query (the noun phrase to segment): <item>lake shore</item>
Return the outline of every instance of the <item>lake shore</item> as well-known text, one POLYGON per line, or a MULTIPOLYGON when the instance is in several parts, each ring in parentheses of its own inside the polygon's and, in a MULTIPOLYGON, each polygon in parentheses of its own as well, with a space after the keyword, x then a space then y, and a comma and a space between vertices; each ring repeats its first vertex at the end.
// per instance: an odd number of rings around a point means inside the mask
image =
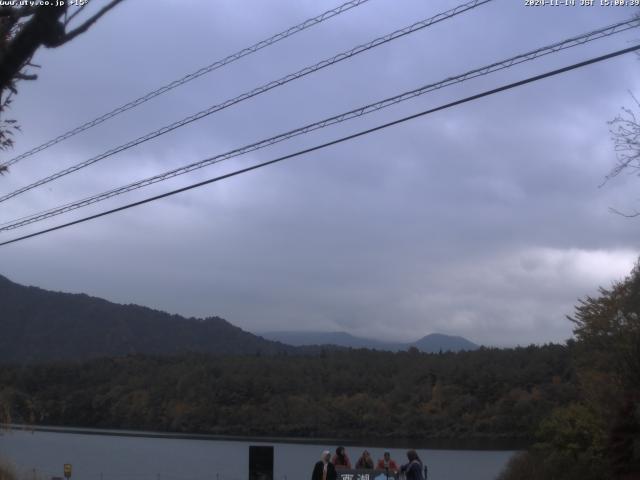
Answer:
MULTIPOLYGON (((250 446, 255 445, 273 446, 274 480, 309 478, 322 450, 335 448, 340 443, 329 440, 330 443, 310 442, 283 443, 279 441, 269 443, 260 438, 255 441, 242 441, 235 438, 229 441, 199 436, 171 438, 151 431, 152 436, 143 436, 146 432, 132 431, 127 436, 113 430, 49 427, 60 431, 47 431, 43 428, 19 425, 13 430, 0 433, 0 453, 21 472, 26 472, 28 478, 42 478, 61 477, 64 464, 73 464, 74 477, 86 480, 227 480, 248 479, 250 446)), ((421 459, 429 466, 430 477, 451 480, 494 480, 516 451, 510 450, 491 451, 426 449, 417 448, 421 459)), ((400 447, 367 445, 357 446, 350 442, 343 443, 352 459, 356 459, 364 447, 375 458, 381 458, 384 451, 389 451, 394 461, 403 462, 406 457, 407 446, 400 447)))
POLYGON ((272 436, 243 436, 168 432, 104 429, 85 427, 70 427, 16 424, 1 425, 4 430, 34 431, 60 433, 93 435, 169 439, 268 443, 312 445, 333 445, 372 446, 396 448, 414 448, 438 450, 466 450, 485 451, 516 450, 526 449, 532 443, 524 439, 504 438, 455 438, 451 439, 439 438, 393 438, 389 437, 371 438, 278 437, 272 436))

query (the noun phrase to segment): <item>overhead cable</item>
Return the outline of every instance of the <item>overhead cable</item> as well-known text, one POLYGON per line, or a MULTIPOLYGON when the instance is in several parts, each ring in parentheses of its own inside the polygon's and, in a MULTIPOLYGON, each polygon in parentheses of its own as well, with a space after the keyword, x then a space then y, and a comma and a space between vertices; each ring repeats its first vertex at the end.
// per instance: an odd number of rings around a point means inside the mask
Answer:
POLYGON ((421 30, 434 24, 443 21, 494 0, 473 0, 447 11, 375 39, 370 42, 363 44, 290 74, 208 108, 114 148, 96 156, 55 173, 0 197, 0 203, 35 188, 94 164, 104 159, 179 128, 246 100, 325 68, 397 39, 421 30))
POLYGON ((294 158, 360 137, 433 113, 524 85, 619 56, 628 53, 640 50, 640 44, 604 55, 531 77, 499 87, 411 115, 328 142, 287 155, 212 178, 119 207, 63 224, 52 227, 6 241, 0 243, 0 246, 4 246, 92 220, 171 196, 261 168, 289 159, 294 158))
POLYGON ((314 17, 243 49, 211 64, 201 68, 154 90, 142 96, 68 131, 44 143, 9 160, 0 164, 7 167, 91 128, 96 126, 116 116, 202 76, 229 64, 309 28, 365 3, 370 0, 352 0, 314 17))
POLYGON ((62 214, 147 186, 220 162, 291 139, 291 138, 355 118, 366 115, 427 93, 471 79, 488 74, 559 51, 619 33, 640 26, 640 19, 635 18, 621 22, 525 53, 433 83, 348 111, 248 145, 174 169, 76 201, 0 224, 0 231, 8 231, 62 214))

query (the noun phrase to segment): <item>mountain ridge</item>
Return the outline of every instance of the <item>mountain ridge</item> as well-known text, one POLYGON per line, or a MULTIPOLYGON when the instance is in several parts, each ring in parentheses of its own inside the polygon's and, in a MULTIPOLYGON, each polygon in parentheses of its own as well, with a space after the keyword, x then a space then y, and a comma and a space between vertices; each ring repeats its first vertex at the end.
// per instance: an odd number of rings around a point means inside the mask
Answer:
POLYGON ((342 331, 325 332, 317 331, 305 331, 290 330, 286 331, 277 331, 257 332, 255 333, 269 340, 277 341, 294 346, 308 346, 331 345, 349 348, 368 348, 377 350, 396 351, 402 351, 414 347, 425 353, 437 353, 441 351, 466 351, 479 349, 478 345, 461 336, 455 336, 438 333, 429 334, 413 342, 388 342, 356 336, 342 331))
POLYGON ((134 304, 120 304, 82 293, 55 292, 32 286, 24 286, 13 282, 4 276, 0 276, 0 332, 0 363, 27 363, 49 361, 83 360, 105 356, 121 356, 129 354, 149 354, 170 355, 190 352, 217 354, 263 354, 296 353, 294 347, 261 338, 243 330, 222 318, 215 316, 204 318, 185 317, 134 304))
POLYGON ((81 361, 98 357, 122 356, 131 354, 172 355, 187 353, 201 353, 217 355, 233 355, 316 354, 325 349, 362 348, 392 351, 400 351, 415 347, 424 352, 475 350, 478 346, 461 337, 433 334, 411 343, 384 342, 358 337, 342 332, 316 332, 313 340, 300 341, 300 335, 309 336, 309 332, 286 332, 255 334, 246 331, 217 316, 202 318, 186 317, 135 304, 120 304, 82 293, 70 293, 47 290, 34 286, 23 286, 0 274, 0 363, 31 363, 55 361, 81 361))

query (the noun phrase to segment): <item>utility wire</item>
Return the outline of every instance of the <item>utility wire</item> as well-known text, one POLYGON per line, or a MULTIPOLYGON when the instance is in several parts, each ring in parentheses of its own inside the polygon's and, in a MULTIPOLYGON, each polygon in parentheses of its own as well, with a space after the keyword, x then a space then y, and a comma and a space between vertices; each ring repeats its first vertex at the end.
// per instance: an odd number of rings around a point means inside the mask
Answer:
POLYGON ((531 51, 434 83, 343 113, 245 146, 144 179, 80 200, 6 222, 0 225, 0 231, 11 230, 96 203, 180 175, 285 141, 297 136, 304 134, 374 112, 438 89, 491 73, 562 50, 602 38, 640 26, 640 19, 634 18, 531 51))
POLYGON ((473 0, 432 17, 422 20, 411 25, 375 39, 312 65, 268 83, 187 117, 121 145, 89 159, 55 173, 0 197, 0 203, 32 189, 50 182, 79 170, 111 156, 198 120, 236 104, 256 96, 320 70, 397 39, 421 30, 434 24, 443 21, 494 0, 473 0))
POLYGON ((297 157, 338 144, 430 114, 514 88, 606 60, 628 53, 640 50, 640 45, 631 47, 587 60, 508 84, 474 95, 408 116, 331 141, 302 150, 261 163, 190 185, 96 214, 9 240, 0 243, 0 247, 6 245, 82 223, 174 195, 258 169, 289 159, 297 157))
POLYGON ((333 9, 327 11, 279 33, 267 38, 200 69, 184 76, 142 96, 89 121, 3 163, 0 166, 10 166, 24 159, 106 121, 120 114, 136 107, 152 99, 202 76, 229 64, 309 28, 365 3, 370 0, 351 0, 333 9))

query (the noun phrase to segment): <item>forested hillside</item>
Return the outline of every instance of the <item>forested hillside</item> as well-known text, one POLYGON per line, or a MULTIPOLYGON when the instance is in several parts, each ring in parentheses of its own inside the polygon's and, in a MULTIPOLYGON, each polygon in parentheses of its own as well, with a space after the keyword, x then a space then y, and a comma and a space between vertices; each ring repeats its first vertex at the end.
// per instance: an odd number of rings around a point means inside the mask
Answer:
POLYGON ((11 405, 13 421, 53 425, 119 428, 223 434, 341 437, 487 438, 506 437, 530 438, 538 422, 555 407, 566 404, 575 397, 572 372, 569 367, 570 348, 558 345, 503 350, 483 348, 473 352, 424 354, 414 351, 396 353, 361 350, 324 352, 315 356, 266 356, 222 357, 191 355, 170 358, 139 356, 94 360, 81 364, 3 368, 0 372, 0 383, 5 405, 11 405))
POLYGON ((292 352, 294 348, 275 342, 269 341, 242 330, 219 317, 212 317, 204 319, 187 318, 136 305, 122 305, 86 295, 53 292, 34 287, 25 287, 0 276, 0 304, 2 308, 0 319, 0 361, 17 363, 73 359, 83 359, 140 353, 149 354, 176 354, 188 352, 199 352, 215 354, 242 354, 292 352))

